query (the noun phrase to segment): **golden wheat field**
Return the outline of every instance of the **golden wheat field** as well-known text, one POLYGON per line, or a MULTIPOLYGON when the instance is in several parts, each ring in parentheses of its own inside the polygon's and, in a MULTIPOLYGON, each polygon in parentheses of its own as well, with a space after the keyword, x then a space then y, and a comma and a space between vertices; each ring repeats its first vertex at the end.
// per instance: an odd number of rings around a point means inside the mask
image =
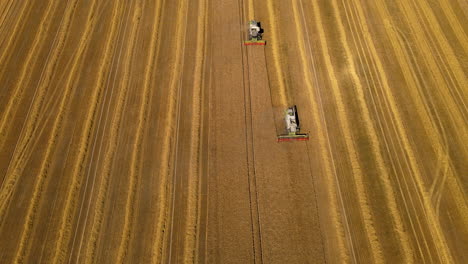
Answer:
POLYGON ((0 0, 0 263, 393 263, 468 263, 468 3, 464 0, 218 0, 0 0), (277 135, 285 132, 284 109, 296 104, 303 131, 309 133, 309 141, 277 142, 277 135), (248 20, 260 20, 267 46, 244 46, 248 20))

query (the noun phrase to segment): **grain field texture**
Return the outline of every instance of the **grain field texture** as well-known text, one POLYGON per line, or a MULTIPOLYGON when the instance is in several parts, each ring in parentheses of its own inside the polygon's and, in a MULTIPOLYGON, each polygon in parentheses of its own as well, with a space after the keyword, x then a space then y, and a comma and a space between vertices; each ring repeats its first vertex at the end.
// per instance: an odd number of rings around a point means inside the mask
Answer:
POLYGON ((468 263, 468 4, 461 0, 417 0, 395 1, 334 0, 324 1, 290 0, 129 0, 125 1, 71 0, 0 0, 0 263, 468 263), (303 132, 309 134, 309 141, 277 142, 277 135, 285 133, 284 110, 296 104, 303 132), (260 20, 266 46, 244 46, 249 19, 260 20))

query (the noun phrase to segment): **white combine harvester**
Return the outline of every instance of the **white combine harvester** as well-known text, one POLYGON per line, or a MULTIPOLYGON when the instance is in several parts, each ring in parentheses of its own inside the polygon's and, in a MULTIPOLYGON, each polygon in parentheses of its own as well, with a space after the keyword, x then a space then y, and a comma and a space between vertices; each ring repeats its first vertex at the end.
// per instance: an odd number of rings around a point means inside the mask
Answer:
POLYGON ((262 38, 263 30, 260 25, 260 22, 254 21, 256 20, 251 20, 248 25, 248 37, 247 35, 248 40, 244 41, 244 45, 266 45, 266 43, 262 38))
POLYGON ((293 106, 288 108, 285 112, 285 119, 287 134, 282 134, 277 136, 277 140, 278 142, 289 141, 302 141, 309 140, 309 135, 306 133, 299 133, 300 129, 300 124, 296 106, 293 106))

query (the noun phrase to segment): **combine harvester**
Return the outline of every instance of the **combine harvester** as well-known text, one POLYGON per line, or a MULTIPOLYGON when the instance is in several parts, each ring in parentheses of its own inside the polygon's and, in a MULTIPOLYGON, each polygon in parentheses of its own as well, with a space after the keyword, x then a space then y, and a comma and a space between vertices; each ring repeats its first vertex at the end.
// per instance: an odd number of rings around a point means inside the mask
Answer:
POLYGON ((248 33, 248 40, 244 41, 244 45, 266 45, 266 41, 262 40, 263 29, 261 28, 260 24, 261 23, 254 20, 252 20, 249 22, 248 33))
POLYGON ((295 105, 293 106, 288 108, 285 112, 285 118, 287 134, 282 134, 277 136, 277 142, 290 141, 305 141, 309 140, 309 135, 306 133, 299 133, 300 129, 299 116, 298 118, 297 109, 295 105))

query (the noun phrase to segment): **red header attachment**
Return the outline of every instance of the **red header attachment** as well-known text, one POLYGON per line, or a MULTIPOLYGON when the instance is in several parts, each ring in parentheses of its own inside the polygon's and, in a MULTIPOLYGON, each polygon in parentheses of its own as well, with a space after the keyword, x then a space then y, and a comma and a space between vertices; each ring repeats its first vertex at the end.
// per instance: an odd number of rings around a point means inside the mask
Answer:
POLYGON ((258 45, 265 46, 266 44, 266 42, 264 41, 246 41, 245 40, 244 45, 248 46, 251 45, 258 45))
POLYGON ((281 136, 283 135, 278 136, 277 141, 278 142, 295 141, 308 141, 309 139, 309 138, 308 134, 305 134, 301 135, 297 135, 291 136, 287 135, 281 136))

